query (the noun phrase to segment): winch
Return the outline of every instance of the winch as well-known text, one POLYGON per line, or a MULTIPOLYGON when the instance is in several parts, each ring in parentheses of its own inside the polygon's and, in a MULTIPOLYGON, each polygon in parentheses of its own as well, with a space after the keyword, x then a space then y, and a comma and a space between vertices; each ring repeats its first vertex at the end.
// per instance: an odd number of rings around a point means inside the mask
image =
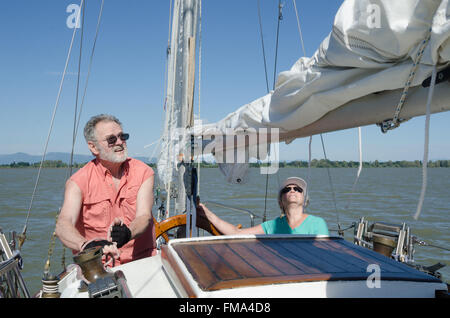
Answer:
POLYGON ((84 250, 74 256, 74 261, 81 269, 83 275, 87 282, 83 282, 80 290, 88 291, 90 298, 132 298, 132 296, 127 285, 125 276, 121 270, 113 272, 106 271, 102 262, 102 255, 103 257, 102 247, 95 247, 84 250))
POLYGON ((392 257, 401 262, 408 263, 414 261, 414 250, 412 238, 409 227, 404 223, 400 225, 381 222, 376 222, 370 225, 368 223, 363 217, 355 228, 354 238, 355 243, 362 246, 371 248, 375 251, 387 257, 392 257))

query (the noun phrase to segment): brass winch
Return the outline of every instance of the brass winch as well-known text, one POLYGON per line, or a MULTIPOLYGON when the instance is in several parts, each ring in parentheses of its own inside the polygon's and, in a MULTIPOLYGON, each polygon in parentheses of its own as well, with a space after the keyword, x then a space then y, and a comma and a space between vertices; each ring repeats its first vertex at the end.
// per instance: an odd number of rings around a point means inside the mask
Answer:
POLYGON ((95 282, 97 279, 113 275, 113 273, 108 273, 105 269, 102 262, 102 255, 103 257, 102 247, 98 246, 84 250, 80 252, 73 257, 75 263, 81 268, 83 276, 91 283, 95 282))
POLYGON ((105 270, 102 260, 103 253, 102 248, 98 246, 84 250, 74 256, 74 262, 81 268, 83 276, 89 283, 87 286, 87 290, 90 298, 127 298, 132 297, 127 285, 125 277, 122 271, 109 272, 105 270))
POLYGON ((392 254, 397 245, 397 239, 394 237, 389 236, 375 233, 372 234, 373 250, 387 257, 391 257, 392 254))

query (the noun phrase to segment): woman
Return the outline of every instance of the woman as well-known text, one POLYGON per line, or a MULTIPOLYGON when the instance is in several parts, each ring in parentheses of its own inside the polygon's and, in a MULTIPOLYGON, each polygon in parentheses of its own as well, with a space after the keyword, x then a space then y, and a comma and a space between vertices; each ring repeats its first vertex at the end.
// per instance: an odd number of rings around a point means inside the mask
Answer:
POLYGON ((321 235, 328 235, 328 229, 326 223, 322 218, 304 213, 305 201, 305 197, 307 186, 306 182, 302 179, 297 177, 290 177, 285 180, 279 190, 278 195, 278 201, 281 211, 281 216, 275 219, 263 223, 254 227, 241 229, 221 219, 211 211, 204 205, 199 202, 197 212, 204 214, 209 221, 222 233, 227 235, 232 234, 298 234, 321 235))

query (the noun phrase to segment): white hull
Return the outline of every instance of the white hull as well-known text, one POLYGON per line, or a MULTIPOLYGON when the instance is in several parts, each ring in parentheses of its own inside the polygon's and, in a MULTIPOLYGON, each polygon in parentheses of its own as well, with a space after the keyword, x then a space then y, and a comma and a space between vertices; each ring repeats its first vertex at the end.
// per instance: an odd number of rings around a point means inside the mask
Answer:
MULTIPOLYGON (((114 268, 113 271, 121 270, 125 275, 128 287, 133 297, 138 298, 170 298, 185 297, 208 298, 333 298, 398 298, 435 298, 437 290, 447 290, 446 284, 430 277, 430 281, 409 281, 404 277, 400 280, 390 279, 386 280, 381 279, 378 286, 370 275, 363 279, 348 279, 305 281, 301 282, 293 280, 280 283, 271 283, 255 284, 249 287, 244 281, 243 286, 205 290, 192 274, 191 264, 185 264, 173 247, 177 244, 189 243, 211 244, 224 243, 228 245, 227 241, 246 239, 254 240, 255 236, 223 236, 219 237, 209 237, 194 239, 171 240, 166 249, 166 253, 177 263, 168 262, 167 257, 162 254, 128 263, 114 268)), ((59 283, 62 298, 89 298, 88 292, 78 292, 81 281, 77 274, 77 270, 74 266, 70 271, 59 283)), ((267 240, 284 240, 287 236, 272 236, 267 240)), ((399 266, 404 266, 407 271, 412 271, 405 265, 399 263, 399 266)), ((382 273, 386 270, 382 263, 382 273)), ((390 262, 396 262, 386 258, 390 262)), ((424 274, 417 272, 419 276, 424 274)))

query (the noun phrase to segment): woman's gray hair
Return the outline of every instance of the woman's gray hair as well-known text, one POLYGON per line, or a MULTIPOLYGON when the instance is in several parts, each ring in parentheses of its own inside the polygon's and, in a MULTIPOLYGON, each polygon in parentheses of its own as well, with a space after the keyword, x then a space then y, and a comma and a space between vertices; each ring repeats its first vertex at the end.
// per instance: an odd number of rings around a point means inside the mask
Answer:
POLYGON ((122 124, 115 116, 106 114, 102 114, 91 117, 90 119, 86 124, 84 128, 84 135, 87 142, 90 141, 94 142, 96 141, 95 132, 95 127, 100 121, 114 122, 121 126, 122 126, 122 124))

